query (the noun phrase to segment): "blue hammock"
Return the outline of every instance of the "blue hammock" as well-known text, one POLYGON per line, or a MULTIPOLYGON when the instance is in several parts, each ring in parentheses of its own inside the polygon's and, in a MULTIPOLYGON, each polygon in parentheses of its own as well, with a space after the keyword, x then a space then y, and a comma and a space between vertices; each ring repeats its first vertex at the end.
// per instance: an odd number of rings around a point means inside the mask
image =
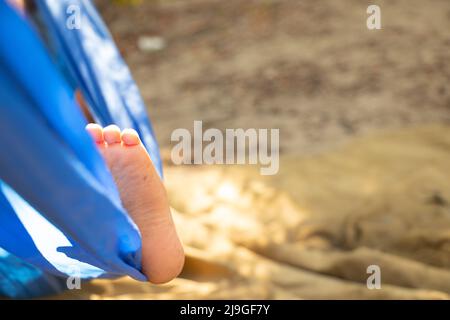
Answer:
POLYGON ((161 177, 162 171, 158 148, 142 99, 126 65, 123 61, 104 24, 90 1, 84 0, 37 0, 37 14, 47 33, 47 47, 33 25, 4 2, 0 1, 0 272, 0 295, 16 298, 26 298, 55 293, 66 289, 66 279, 70 276, 86 279, 99 278, 111 278, 128 275, 138 280, 147 280, 141 271, 141 238, 138 230, 123 207, 113 180, 94 144, 84 129, 86 122, 74 97, 74 87, 80 88, 96 121, 102 125, 115 124, 137 130, 161 177), (80 29, 67 28, 68 5, 76 5, 80 15, 80 29))

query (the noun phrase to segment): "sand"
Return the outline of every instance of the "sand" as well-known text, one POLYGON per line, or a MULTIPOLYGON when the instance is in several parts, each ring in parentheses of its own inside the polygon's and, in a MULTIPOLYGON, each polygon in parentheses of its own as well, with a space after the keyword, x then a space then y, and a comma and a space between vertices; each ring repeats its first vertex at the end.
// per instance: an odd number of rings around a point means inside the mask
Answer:
POLYGON ((178 229, 186 246, 187 262, 181 277, 162 287, 139 283, 128 278, 84 284, 82 290, 68 292, 56 298, 123 299, 203 299, 226 298, 310 299, 448 299, 450 295, 450 82, 450 2, 446 0, 414 0, 378 1, 382 14, 382 31, 369 31, 366 27, 366 4, 358 0, 263 0, 165 0, 147 1, 135 6, 114 6, 99 0, 101 10, 138 83, 149 110, 165 161, 166 182, 178 229), (202 120, 205 128, 280 128, 281 170, 277 176, 261 177, 256 166, 173 166, 169 158, 171 148, 170 135, 175 128, 192 128, 194 120, 202 120), (368 290, 366 282, 369 265, 379 265, 381 272, 381 290, 368 290), (164 46, 152 51, 139 50, 139 41, 143 36, 162 38, 164 46))
POLYGON ((282 158, 280 175, 269 177, 260 176, 256 168, 248 166, 225 167, 221 166, 208 166, 189 168, 170 166, 166 167, 166 181, 177 225, 187 250, 187 262, 181 278, 159 287, 134 281, 128 278, 112 281, 98 280, 83 286, 82 290, 68 292, 62 297, 100 299, 108 298, 157 299, 212 299, 216 298, 309 299, 450 299, 450 126, 427 126, 360 138, 334 151, 319 155, 282 158), (370 265, 380 265, 382 286, 380 290, 368 290, 366 269, 370 265))

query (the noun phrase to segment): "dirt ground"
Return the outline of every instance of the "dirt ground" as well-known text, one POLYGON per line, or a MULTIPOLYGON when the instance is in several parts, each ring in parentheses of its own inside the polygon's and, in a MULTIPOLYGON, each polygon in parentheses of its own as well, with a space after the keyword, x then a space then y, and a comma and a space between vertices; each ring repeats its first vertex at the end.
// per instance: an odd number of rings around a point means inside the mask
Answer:
POLYGON ((145 1, 131 6, 110 5, 101 0, 100 8, 141 89, 165 158, 165 179, 178 228, 186 247, 188 261, 181 277, 162 287, 139 283, 127 278, 111 281, 95 281, 60 297, 103 299, 241 298, 410 299, 450 299, 450 2, 446 0, 421 1, 417 0, 372 1, 381 6, 382 30, 369 31, 366 27, 366 3, 358 0, 333 1, 299 0, 207 0, 171 1, 145 1), (269 177, 260 176, 255 166, 173 166, 168 157, 171 148, 170 135, 175 128, 192 129, 194 120, 203 120, 204 127, 224 128, 280 128, 281 157, 280 174, 269 177), (379 265, 381 270, 382 290, 369 290, 366 285, 368 265, 379 265), (159 37, 161 47, 148 50, 138 46, 143 37, 159 37))
POLYGON ((383 30, 370 31, 366 26, 366 3, 358 0, 333 1, 263 0, 192 0, 188 1, 145 1, 140 6, 106 6, 102 12, 135 76, 147 103, 161 146, 170 146, 170 134, 176 128, 192 128, 192 120, 203 120, 205 127, 224 128, 281 128, 281 152, 300 154, 326 149, 346 141, 353 136, 376 130, 402 127, 422 123, 450 123, 450 3, 445 0, 424 1, 420 0, 374 1, 381 6, 383 30), (144 36, 156 36, 164 38, 167 46, 162 50, 147 53, 138 50, 138 38, 144 36))

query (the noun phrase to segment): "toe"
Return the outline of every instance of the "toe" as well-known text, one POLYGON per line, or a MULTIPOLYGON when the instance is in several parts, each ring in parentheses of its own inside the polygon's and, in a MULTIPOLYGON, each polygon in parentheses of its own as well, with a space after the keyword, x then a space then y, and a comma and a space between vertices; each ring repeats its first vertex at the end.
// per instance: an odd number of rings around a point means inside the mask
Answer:
POLYGON ((85 128, 91 136, 96 143, 102 143, 104 142, 103 131, 101 126, 97 124, 93 123, 88 123, 85 128))
POLYGON ((103 133, 104 139, 108 144, 112 144, 119 143, 121 142, 120 135, 120 130, 118 126, 114 125, 109 125, 103 129, 103 133))
POLYGON ((130 146, 138 145, 140 142, 139 136, 137 132, 133 129, 125 129, 122 131, 121 138, 122 140, 125 145, 130 146))

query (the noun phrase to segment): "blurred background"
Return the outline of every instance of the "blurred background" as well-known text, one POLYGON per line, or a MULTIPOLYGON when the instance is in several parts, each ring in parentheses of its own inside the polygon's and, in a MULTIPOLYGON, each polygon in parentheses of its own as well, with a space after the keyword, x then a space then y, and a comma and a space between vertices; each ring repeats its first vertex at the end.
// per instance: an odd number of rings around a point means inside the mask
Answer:
POLYGON ((211 298, 295 299, 308 298, 340 299, 344 298, 409 299, 450 298, 450 6, 449 0, 343 1, 321 0, 215 0, 105 1, 96 2, 136 80, 147 105, 165 159, 165 180, 178 230, 186 247, 187 261, 181 277, 161 287, 125 278, 113 281, 98 280, 56 298, 206 299, 211 298), (274 176, 260 176, 258 166, 174 166, 170 159, 172 130, 179 128, 193 129, 193 120, 202 120, 204 128, 280 128, 280 173, 274 176), (368 30, 366 9, 372 3, 381 7, 382 30, 368 30), (381 271, 381 290, 368 290, 367 283, 369 265, 378 265, 381 271))

